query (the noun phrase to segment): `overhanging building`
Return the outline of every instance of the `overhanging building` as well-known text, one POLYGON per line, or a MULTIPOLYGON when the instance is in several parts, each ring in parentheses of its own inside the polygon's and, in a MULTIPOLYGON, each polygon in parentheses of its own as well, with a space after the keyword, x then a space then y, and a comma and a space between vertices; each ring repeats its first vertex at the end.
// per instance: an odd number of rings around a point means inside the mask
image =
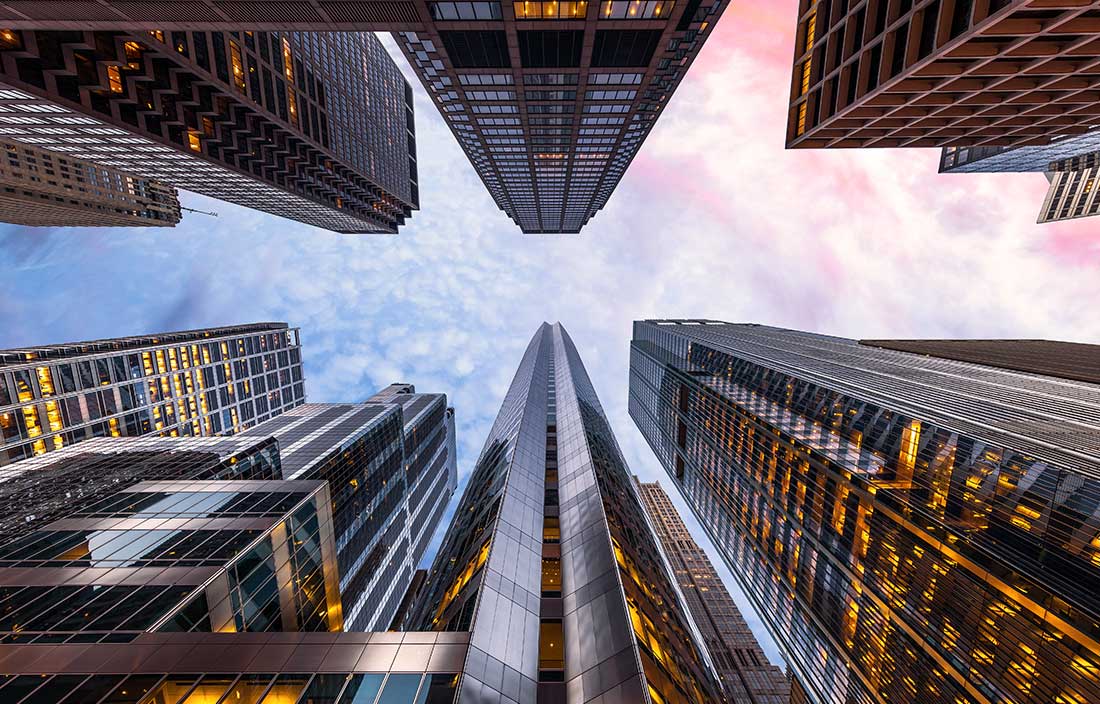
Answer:
POLYGON ((432 568, 404 624, 409 629, 469 632, 469 645, 460 686, 460 701, 467 704, 619 702, 624 703, 721 702, 720 686, 646 516, 644 508, 580 358, 564 327, 541 324, 526 350, 432 568))
POLYGON ((1096 43, 1095 3, 1057 0, 1037 4, 1028 0, 977 2, 958 0, 919 0, 901 3, 875 0, 846 3, 799 0, 786 146, 796 148, 890 147, 965 147, 1042 145, 1057 138, 1082 134, 1100 123, 1100 113, 1089 75, 1100 50, 1096 43))
POLYGON ((283 323, 252 324, 4 350, 0 350, 0 465, 77 443, 91 437, 159 435, 197 436, 233 433, 263 422, 305 401, 298 330, 283 323))
POLYGON ((637 321, 631 348, 630 414, 725 559, 791 665, 809 701, 820 703, 1088 703, 1100 700, 1100 614, 1094 594, 1100 586, 1100 466, 1096 452, 1100 428, 1100 354, 1095 346, 1038 341, 858 341, 754 325, 737 325, 705 320, 637 321))
POLYGON ((706 554, 696 542, 671 501, 659 483, 641 482, 635 477, 645 508, 676 577, 687 604, 721 679, 728 703, 737 704, 789 704, 791 700, 791 685, 781 669, 770 663, 745 620, 706 554))
MULTIPOLYGON (((4 80, 12 86, 130 133, 135 130, 88 104, 55 100, 64 85, 54 86, 53 70, 39 59, 32 71, 43 71, 44 90, 19 76, 15 57, 42 56, 37 46, 71 42, 93 48, 99 80, 93 91, 121 110, 136 99, 141 150, 155 153, 164 145, 173 155, 188 154, 193 133, 201 157, 178 165, 167 183, 219 197, 216 178, 227 178, 260 208, 281 214, 271 199, 283 197, 277 189, 262 189, 234 163, 258 169, 269 155, 257 125, 298 136, 286 123, 258 110, 258 74, 270 66, 266 57, 255 55, 248 43, 319 41, 342 42, 334 31, 391 31, 499 208, 528 233, 577 233, 606 203, 727 5, 723 0, 632 0, 504 2, 493 0, 438 2, 434 0, 277 2, 261 6, 249 0, 184 0, 174 3, 136 3, 129 0, 9 0, 0 4, 11 38, 4 80), (143 57, 130 69, 122 46, 136 41, 143 54, 186 66, 194 80, 164 82, 143 57), (238 54, 246 58, 239 73, 195 69, 193 46, 206 46, 208 33, 213 51, 222 50, 224 66, 238 54), (203 98, 202 90, 233 105, 232 121, 219 121, 202 109, 191 112, 174 108, 203 98), (140 86, 154 89, 154 108, 142 108, 140 86), (193 184, 181 180, 191 164, 211 173, 193 175, 193 184), (153 31, 153 37, 117 34, 137 28, 153 31), (202 117, 214 119, 214 135, 208 135, 202 117), (112 92, 111 75, 121 80, 121 90, 112 92), (192 58, 177 56, 180 40, 192 58), (302 36, 286 30, 329 32, 302 36)), ((347 104, 320 101, 315 107, 327 116, 360 114, 351 106, 366 103, 374 112, 405 108, 370 93, 395 67, 375 55, 375 39, 368 39, 372 69, 365 90, 368 102, 350 95, 347 104)), ((401 170, 412 158, 411 93, 407 93, 409 136, 394 134, 399 146, 408 142, 408 153, 382 155, 370 165, 401 170)), ((328 94, 347 57, 312 67, 328 94)), ((415 184, 410 198, 394 183, 383 206, 417 207, 415 184)), ((312 185, 312 170, 325 165, 290 155, 307 172, 300 178, 312 185)), ((290 99, 306 100, 302 87, 286 86, 290 99)), ((42 120, 33 138, 43 140, 50 120, 42 120)), ((78 68, 70 61, 61 71, 71 81, 78 68)), ((327 156, 339 164, 344 154, 336 150, 327 156)), ((277 65, 271 67, 277 89, 281 84, 277 65)), ((292 197, 284 208, 293 209, 303 205, 292 197)), ((343 194, 344 212, 355 205, 343 194)), ((119 141, 102 139, 106 149, 119 141)))
MULTIPOLYGON (((126 32, 0 30, 0 137, 75 158, 140 179, 148 179, 334 231, 395 233, 419 202, 411 89, 377 38, 366 32, 325 33, 228 31, 138 31, 123 22, 126 32)), ((187 7, 166 2, 133 11, 187 7)))

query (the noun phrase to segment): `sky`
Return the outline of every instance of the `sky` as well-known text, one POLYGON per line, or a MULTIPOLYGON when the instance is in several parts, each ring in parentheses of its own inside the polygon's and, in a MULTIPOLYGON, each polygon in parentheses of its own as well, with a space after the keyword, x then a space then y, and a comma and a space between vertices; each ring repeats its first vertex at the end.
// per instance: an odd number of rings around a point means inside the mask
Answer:
MULTIPOLYGON (((1022 337, 1100 343, 1100 220, 1035 225, 1047 184, 1042 174, 937 174, 938 150, 783 150, 797 1, 731 3, 609 203, 579 235, 523 235, 495 205, 414 77, 421 207, 398 235, 339 235, 192 194, 181 194, 185 206, 218 213, 217 218, 188 213, 176 229, 32 229, 0 225, 0 348, 270 320, 301 327, 308 401, 358 401, 393 381, 412 382, 420 391, 445 392, 456 409, 461 478, 471 470, 527 343, 541 321, 562 321, 578 347, 629 465, 645 481, 665 475, 627 414, 628 352, 632 320, 661 317, 700 317, 775 325, 857 338, 1022 337)), ((779 655, 743 596, 734 590, 750 624, 773 659, 779 655)), ((695 535, 718 563, 713 548, 698 529, 695 535)), ((388 37, 384 38, 399 65, 408 69, 388 37)))

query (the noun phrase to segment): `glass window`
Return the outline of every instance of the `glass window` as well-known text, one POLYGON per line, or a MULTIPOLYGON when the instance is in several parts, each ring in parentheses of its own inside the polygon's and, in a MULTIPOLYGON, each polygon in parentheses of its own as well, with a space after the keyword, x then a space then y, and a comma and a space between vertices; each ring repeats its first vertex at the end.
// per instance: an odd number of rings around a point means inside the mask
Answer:
POLYGON ((62 699, 71 691, 77 688, 87 675, 59 675, 49 679, 30 696, 22 700, 23 704, 54 704, 62 699))
POLYGON ((161 678, 159 675, 133 675, 128 678, 100 703, 103 704, 135 704, 142 699, 156 686, 161 678))
POLYGON ((0 405, 7 405, 13 403, 13 396, 10 392, 8 387, 7 376, 6 374, 0 373, 0 405))
POLYGON ((421 674, 391 674, 386 681, 384 689, 377 704, 413 704, 420 684, 421 674))
POLYGON ((560 543, 560 521, 558 517, 554 516, 547 516, 544 520, 544 526, 543 537, 544 543, 549 543, 553 544, 560 543))
POLYGON ((562 621, 555 619, 545 619, 540 621, 539 660, 539 670, 564 670, 564 654, 562 621))
MULTIPOLYGON (((312 681, 296 704, 334 704, 347 678, 345 675, 319 674, 312 681)), ((230 704, 235 704, 234 700, 230 700, 230 704)))
POLYGON ((99 385, 109 385, 111 381, 108 359, 95 359, 97 377, 99 385))
POLYGON ((158 685, 147 700, 142 704, 175 704, 193 686, 197 679, 197 675, 171 675, 158 685))
MULTIPOLYGON (((91 677, 82 684, 78 690, 65 700, 65 704, 96 704, 102 697, 122 680, 124 676, 116 675, 97 675, 91 677)), ((153 699, 149 704, 163 704, 153 699)))
POLYGON ((553 558, 544 558, 542 561, 542 597, 561 597, 561 564, 559 559, 553 558))
POLYGON ((339 704, 373 704, 383 681, 384 676, 380 674, 359 674, 352 677, 341 699, 339 704))
POLYGON ((296 702, 309 680, 310 675, 302 674, 285 674, 279 676, 266 695, 261 699, 261 704, 283 704, 287 702, 296 702))
POLYGON ((453 704, 456 694, 459 677, 459 674, 433 674, 428 676, 421 690, 418 700, 418 704, 453 704))
POLYGON ((78 375, 81 389, 88 389, 92 388, 96 385, 93 379, 91 364, 89 361, 82 361, 77 363, 78 375))
POLYGON ((216 675, 206 675, 192 691, 179 704, 207 704, 218 701, 221 696, 225 694, 234 680, 234 676, 216 675))

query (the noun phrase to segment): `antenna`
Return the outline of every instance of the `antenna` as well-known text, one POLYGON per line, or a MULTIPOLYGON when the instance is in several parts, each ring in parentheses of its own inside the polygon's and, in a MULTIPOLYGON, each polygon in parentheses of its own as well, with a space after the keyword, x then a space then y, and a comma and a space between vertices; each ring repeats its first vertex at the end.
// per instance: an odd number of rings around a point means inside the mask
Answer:
POLYGON ((217 217, 219 215, 215 212, 210 212, 198 210, 186 207, 181 205, 180 208, 183 211, 217 217))

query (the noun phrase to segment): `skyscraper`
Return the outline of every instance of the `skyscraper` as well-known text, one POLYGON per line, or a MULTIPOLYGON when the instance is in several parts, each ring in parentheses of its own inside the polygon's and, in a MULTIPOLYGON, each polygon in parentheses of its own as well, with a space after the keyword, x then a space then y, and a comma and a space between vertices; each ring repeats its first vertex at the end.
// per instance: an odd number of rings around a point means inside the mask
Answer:
POLYGON ((966 0, 923 0, 895 3, 879 0, 845 4, 800 0, 787 132, 787 147, 969 147, 1042 145, 1055 138, 1081 134, 1099 124, 1087 68, 1100 54, 1096 42, 1092 4, 1063 0, 1036 4, 1027 0, 970 1, 966 0))
MULTIPOLYGON (((419 204, 411 88, 376 37, 365 32, 317 33, 231 31, 134 31, 140 23, 119 25, 129 32, 0 30, 0 137, 87 161, 141 179, 148 179, 338 232, 394 232, 419 204)), ((186 11, 187 3, 132 7, 133 11, 186 11)))
POLYGON ((650 526, 637 491, 574 345, 561 325, 542 324, 528 345, 436 559, 404 626, 413 629, 468 632, 470 645, 460 687, 461 703, 603 702, 608 703, 721 702, 720 687, 650 526))
POLYGON ((281 469, 287 480, 327 480, 330 485, 344 617, 347 630, 366 631, 388 629, 457 485, 453 413, 444 394, 416 394, 412 385, 395 384, 361 404, 307 404, 290 410, 278 418, 245 431, 242 435, 277 438, 281 449, 281 469))
POLYGON ((283 323, 258 323, 254 324, 5 350, 0 350, 0 465, 100 436, 134 436, 151 434, 191 436, 229 434, 262 422, 305 401, 298 330, 283 323))
POLYGON ((134 177, 110 168, 99 166, 62 154, 56 154, 31 146, 0 140, 0 222, 32 226, 149 226, 171 227, 178 223, 182 214, 175 189, 155 181, 134 177))
MULTIPOLYGON (((0 701, 46 704, 79 701, 119 704, 192 704, 215 701, 274 704, 280 702, 343 703, 406 702, 452 704, 467 646, 465 633, 347 633, 339 586, 333 492, 347 490, 333 480, 287 480, 282 473, 279 439, 241 434, 230 438, 102 438, 5 467, 0 485, 4 526, 19 529, 0 540, 0 656, 6 676, 0 679, 0 701)), ((301 465, 305 449, 298 447, 291 465, 301 465)))
POLYGON ((1093 346, 1039 341, 858 341, 773 328, 702 320, 637 321, 631 346, 630 413, 754 604, 813 703, 1082 703, 1100 701, 1100 613, 1095 596, 1100 583, 1100 463, 1095 452, 1100 431, 1100 350, 1093 346))
POLYGON ((782 670, 769 662, 722 581, 705 553, 695 541, 669 498, 659 483, 637 483, 643 503, 671 565, 687 604, 721 679, 728 701, 734 704, 790 704, 791 686, 782 670))
MULTIPOLYGON (((261 6, 247 0, 186 0, 180 3, 135 3, 128 0, 13 0, 20 8, 3 21, 7 27, 24 29, 117 30, 139 27, 164 32, 204 29, 238 36, 241 30, 391 30, 499 208, 528 233, 576 233, 604 206, 727 5, 721 0, 537 0, 533 2, 403 0, 353 3, 325 0, 320 3, 278 2, 261 6)), ((25 45, 35 46, 22 32, 12 32, 25 45)), ((188 124, 202 140, 202 125, 188 124)), ((124 60, 103 56, 107 66, 124 60)), ((235 134, 248 135, 238 122, 235 134)), ((167 181, 193 191, 198 187, 167 181)), ((78 42, 93 43, 85 34, 78 42)), ((231 87, 227 73, 221 82, 231 87)))

